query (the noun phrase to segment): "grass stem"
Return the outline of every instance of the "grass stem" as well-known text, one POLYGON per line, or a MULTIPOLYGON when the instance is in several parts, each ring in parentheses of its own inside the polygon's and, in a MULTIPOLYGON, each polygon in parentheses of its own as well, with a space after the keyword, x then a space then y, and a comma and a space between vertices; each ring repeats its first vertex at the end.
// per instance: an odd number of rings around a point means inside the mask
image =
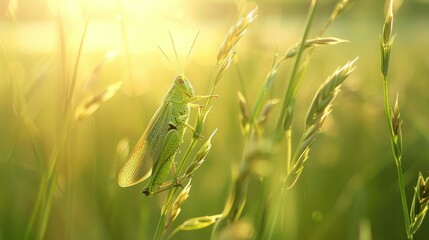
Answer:
POLYGON ((410 231, 410 223, 411 225, 409 214, 407 201, 406 196, 404 183, 403 179, 402 164, 401 156, 397 156, 395 153, 396 144, 394 139, 395 139, 393 128, 393 125, 391 120, 392 116, 390 106, 389 108, 388 87, 387 80, 387 76, 384 76, 383 83, 384 100, 385 110, 388 127, 390 138, 391 145, 393 156, 394 156, 397 170, 398 180, 398 185, 401 197, 401 203, 404 217, 406 233, 408 239, 412 240, 413 236, 410 231))

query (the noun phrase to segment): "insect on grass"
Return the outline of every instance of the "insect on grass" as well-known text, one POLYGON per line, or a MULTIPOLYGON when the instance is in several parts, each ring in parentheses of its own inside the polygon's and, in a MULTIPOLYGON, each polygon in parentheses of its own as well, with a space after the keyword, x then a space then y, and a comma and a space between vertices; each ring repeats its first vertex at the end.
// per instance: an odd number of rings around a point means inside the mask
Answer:
MULTIPOLYGON (((187 123, 190 115, 190 107, 195 106, 192 102, 206 98, 215 97, 213 96, 203 96, 195 95, 193 86, 182 70, 175 79, 164 99, 161 106, 157 110, 131 153, 120 169, 118 177, 118 182, 119 186, 124 187, 133 186, 151 177, 143 192, 147 196, 160 192, 172 187, 174 181, 164 182, 174 166, 174 161, 175 155, 178 150, 183 138, 186 128, 188 128, 195 132, 194 128, 187 123)), ((170 35, 178 64, 179 62, 175 46, 170 33, 170 35)), ((188 58, 197 37, 197 35, 194 40, 188 55, 188 58)), ((163 51, 163 53, 171 64, 171 62, 163 51)))

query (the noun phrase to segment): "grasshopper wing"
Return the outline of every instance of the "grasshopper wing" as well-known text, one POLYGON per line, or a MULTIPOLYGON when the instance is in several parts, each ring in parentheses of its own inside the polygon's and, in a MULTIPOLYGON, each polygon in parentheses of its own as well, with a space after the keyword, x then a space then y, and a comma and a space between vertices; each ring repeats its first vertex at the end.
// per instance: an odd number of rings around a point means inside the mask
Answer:
POLYGON ((153 165, 158 161, 163 150, 164 139, 169 127, 169 117, 171 114, 171 104, 164 102, 152 118, 141 137, 126 161, 125 161, 120 170, 118 177, 118 182, 119 186, 124 187, 132 186, 145 180, 151 175, 153 165))

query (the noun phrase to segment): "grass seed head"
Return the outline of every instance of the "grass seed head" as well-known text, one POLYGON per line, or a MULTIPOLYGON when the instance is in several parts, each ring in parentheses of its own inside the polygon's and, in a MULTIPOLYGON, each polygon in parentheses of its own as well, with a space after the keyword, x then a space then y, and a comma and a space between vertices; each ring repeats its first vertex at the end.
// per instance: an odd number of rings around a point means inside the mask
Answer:
POLYGON ((381 70, 385 80, 386 80, 388 71, 390 59, 391 51, 393 43, 395 36, 393 35, 392 37, 393 27, 393 0, 390 0, 386 15, 385 21, 383 27, 381 39, 381 70))
POLYGON ((340 87, 343 82, 351 73, 355 68, 354 63, 356 62, 357 58, 349 62, 342 67, 337 69, 326 81, 319 89, 316 94, 310 107, 307 117, 306 124, 307 128, 318 123, 323 123, 326 118, 329 114, 331 110, 331 104, 333 100, 337 95, 340 87))
POLYGON ((336 5, 330 17, 331 21, 333 21, 341 15, 346 9, 350 7, 350 5, 355 1, 353 0, 339 0, 336 5))
POLYGON ((253 22, 257 15, 257 11, 258 7, 256 7, 245 16, 240 18, 239 18, 235 24, 231 27, 222 44, 219 50, 217 57, 216 69, 217 69, 214 79, 214 85, 216 85, 220 80, 225 72, 229 67, 233 60, 235 53, 234 49, 236 45, 246 31, 248 26, 253 22))
POLYGON ((218 214, 216 215, 208 216, 204 216, 190 219, 186 221, 178 227, 178 229, 183 231, 201 229, 207 227, 215 223, 218 219, 222 217, 222 214, 218 214))
POLYGON ((280 102, 280 100, 278 99, 269 99, 265 104, 261 115, 259 118, 258 124, 260 127, 265 125, 265 124, 268 120, 270 117, 273 110, 274 106, 280 102))
POLYGON ((292 167, 286 179, 286 186, 289 190, 296 183, 303 169, 305 163, 308 158, 310 149, 326 118, 330 114, 332 103, 339 91, 340 86, 355 68, 354 63, 356 62, 357 58, 347 63, 342 67, 337 69, 322 85, 317 92, 310 106, 307 116, 305 129, 303 135, 292 160, 292 167))
POLYGON ((257 14, 257 7, 251 11, 245 16, 239 19, 230 29, 219 50, 217 58, 217 63, 223 62, 226 57, 228 56, 245 32, 247 28, 250 24, 256 18, 257 14))
POLYGON ((420 204, 428 204, 429 200, 429 178, 428 176, 425 180, 421 173, 420 172, 418 183, 419 194, 420 204))
POLYGON ((393 132, 396 137, 399 135, 401 125, 402 121, 400 119, 400 114, 399 110, 398 103, 399 94, 397 94, 397 95, 394 107, 392 116, 392 120, 393 132))
POLYGON ((255 233, 255 229, 251 222, 245 219, 241 219, 241 220, 234 222, 226 227, 226 228, 220 233, 219 240, 239 240, 252 239, 255 233))
MULTIPOLYGON (((321 38, 310 39, 306 41, 305 45, 305 49, 314 47, 323 46, 327 46, 339 44, 348 42, 348 41, 343 39, 332 37, 319 37, 321 38)), ((292 48, 289 48, 283 56, 281 60, 283 60, 294 57, 297 53, 299 48, 299 44, 292 48)))
POLYGON ((393 24, 393 0, 390 0, 386 14, 385 21, 384 25, 383 26, 382 37, 383 35, 382 41, 383 39, 383 44, 387 44, 390 40, 392 38, 393 24))
POLYGON ((240 111, 240 116, 241 124, 244 130, 245 130, 247 125, 248 125, 250 118, 250 113, 249 109, 247 105, 247 102, 245 98, 242 94, 242 93, 238 91, 237 94, 237 100, 239 105, 240 111))
POLYGON ((95 112, 102 104, 114 96, 122 86, 122 82, 121 81, 108 85, 107 89, 96 95, 91 97, 89 97, 85 100, 83 102, 76 110, 75 113, 75 118, 79 120, 81 120, 89 116, 95 112))
POLYGON ((199 150, 194 159, 190 164, 187 169, 186 171, 186 175, 189 176, 193 174, 201 165, 204 161, 210 150, 212 145, 211 142, 212 137, 213 137, 217 130, 217 128, 211 135, 208 139, 202 146, 199 150))
POLYGON ((167 220, 165 224, 165 228, 168 228, 173 221, 174 221, 181 211, 181 207, 186 200, 189 196, 190 188, 191 190, 191 184, 190 186, 191 181, 188 182, 188 183, 179 195, 178 195, 170 209, 167 216, 167 220))
POLYGON ((422 223, 429 208, 429 176, 425 179, 420 172, 417 182, 414 195, 410 213, 411 222, 410 227, 410 232, 413 234, 419 229, 422 223))

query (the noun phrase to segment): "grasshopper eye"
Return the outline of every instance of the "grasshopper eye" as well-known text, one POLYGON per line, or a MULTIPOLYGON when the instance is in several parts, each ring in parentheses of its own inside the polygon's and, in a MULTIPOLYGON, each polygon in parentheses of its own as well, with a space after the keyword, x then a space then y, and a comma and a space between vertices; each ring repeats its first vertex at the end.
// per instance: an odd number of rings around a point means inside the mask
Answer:
POLYGON ((184 81, 181 76, 178 76, 176 79, 177 82, 181 84, 185 83, 184 82, 184 81))

